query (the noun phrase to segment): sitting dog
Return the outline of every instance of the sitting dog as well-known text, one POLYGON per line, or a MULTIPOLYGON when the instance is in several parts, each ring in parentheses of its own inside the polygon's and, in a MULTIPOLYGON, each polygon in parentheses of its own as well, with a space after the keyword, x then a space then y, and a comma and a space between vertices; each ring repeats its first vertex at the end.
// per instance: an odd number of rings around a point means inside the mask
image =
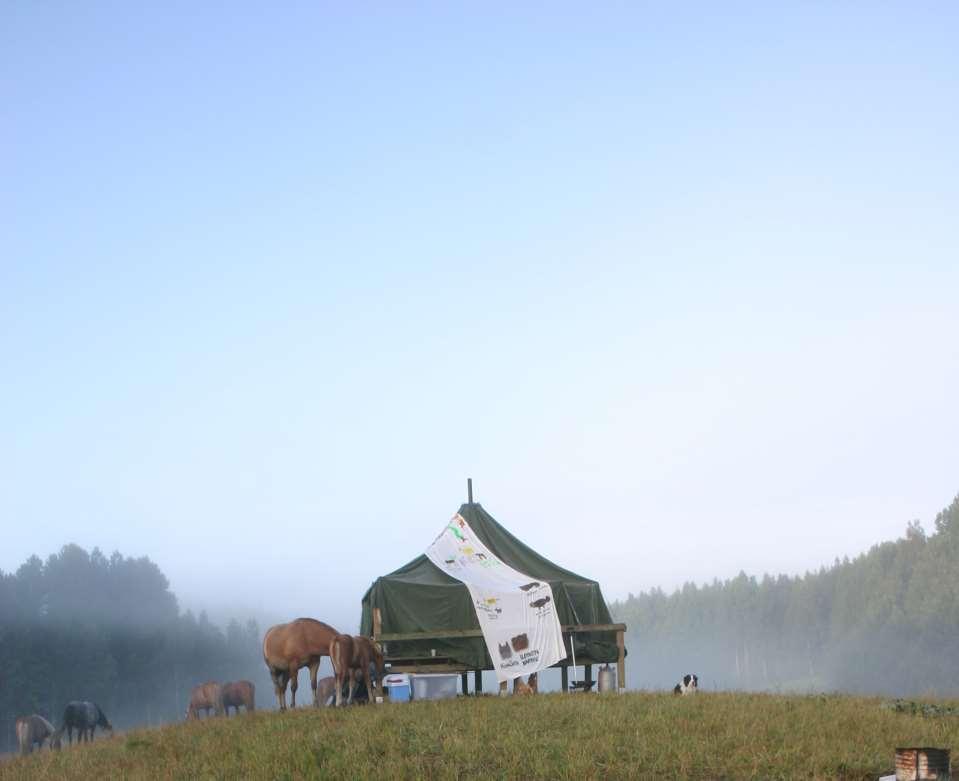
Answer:
POLYGON ((534 695, 538 693, 538 673, 533 673, 528 677, 527 682, 523 682, 521 677, 518 677, 513 680, 513 694, 528 695, 534 695))
POLYGON ((673 692, 676 695, 680 695, 694 694, 698 689, 698 677, 694 674, 687 674, 683 676, 682 681, 674 687, 673 692))

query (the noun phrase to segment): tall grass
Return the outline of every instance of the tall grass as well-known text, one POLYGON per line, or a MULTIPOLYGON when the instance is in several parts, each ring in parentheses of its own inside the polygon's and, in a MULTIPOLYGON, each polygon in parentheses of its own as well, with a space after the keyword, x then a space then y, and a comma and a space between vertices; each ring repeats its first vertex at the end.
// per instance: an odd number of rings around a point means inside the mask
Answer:
POLYGON ((46 752, 0 765, 0 777, 21 779, 180 778, 344 778, 411 779, 498 778, 521 779, 647 778, 737 779, 742 778, 873 779, 892 768, 894 748, 905 744, 959 748, 959 717, 931 717, 882 707, 878 699, 837 696, 785 696, 746 694, 704 694, 686 698, 663 694, 632 693, 624 695, 543 695, 531 698, 462 698, 452 701, 285 712, 261 712, 237 718, 178 724, 155 730, 143 730, 56 753, 46 752))

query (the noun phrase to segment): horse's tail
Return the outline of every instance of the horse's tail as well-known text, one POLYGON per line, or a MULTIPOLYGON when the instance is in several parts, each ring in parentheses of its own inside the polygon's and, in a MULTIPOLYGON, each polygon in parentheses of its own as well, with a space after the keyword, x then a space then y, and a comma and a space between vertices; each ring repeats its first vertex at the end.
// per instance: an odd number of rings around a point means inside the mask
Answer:
POLYGON ((262 647, 262 652, 264 661, 271 670, 272 668, 268 655, 267 644, 270 636, 276 627, 270 627, 265 633, 263 638, 262 647))
POLYGON ((29 739, 29 720, 22 718, 17 718, 15 725, 15 730, 20 753, 27 754, 30 746, 29 739))
POLYGON ((252 681, 249 684, 249 700, 247 704, 247 707, 249 711, 255 710, 255 685, 252 681))

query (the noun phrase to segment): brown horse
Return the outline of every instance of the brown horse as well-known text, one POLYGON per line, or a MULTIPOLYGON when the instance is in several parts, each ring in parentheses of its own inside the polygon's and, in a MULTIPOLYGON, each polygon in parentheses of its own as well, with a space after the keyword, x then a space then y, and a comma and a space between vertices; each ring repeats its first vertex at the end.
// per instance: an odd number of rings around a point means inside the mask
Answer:
POLYGON ((49 739, 51 751, 60 749, 60 734, 49 721, 41 716, 35 714, 30 716, 17 718, 15 725, 15 730, 21 755, 33 752, 34 743, 41 749, 45 740, 49 739))
POLYGON ((207 682, 196 686, 192 689, 190 701, 185 715, 185 719, 199 719, 199 711, 204 711, 205 716, 209 717, 211 709, 217 715, 221 715, 223 710, 222 686, 217 682, 207 682))
POLYGON ((343 683, 348 681, 349 687, 347 703, 351 704, 356 686, 360 680, 364 680, 369 703, 374 701, 373 692, 370 681, 370 669, 371 665, 375 668, 377 680, 381 679, 384 671, 384 661, 381 649, 371 638, 360 636, 338 635, 332 643, 331 658, 336 676, 336 704, 341 705, 343 683))
POLYGON ((533 673, 528 677, 527 682, 523 682, 521 677, 513 678, 513 694, 528 695, 534 695, 538 693, 538 673, 533 673))
POLYGON ((239 714, 239 708, 241 705, 245 707, 247 713, 251 712, 255 710, 255 687, 252 682, 245 680, 223 683, 221 698, 226 715, 229 716, 230 708, 233 707, 237 715, 239 714))
POLYGON ((317 673, 322 657, 330 655, 330 644, 338 632, 331 626, 310 618, 300 618, 288 623, 272 627, 266 632, 263 642, 263 658, 270 672, 281 711, 286 709, 286 686, 290 683, 292 701, 290 706, 295 708, 298 670, 303 667, 309 667, 314 706, 319 706, 317 695, 317 673))

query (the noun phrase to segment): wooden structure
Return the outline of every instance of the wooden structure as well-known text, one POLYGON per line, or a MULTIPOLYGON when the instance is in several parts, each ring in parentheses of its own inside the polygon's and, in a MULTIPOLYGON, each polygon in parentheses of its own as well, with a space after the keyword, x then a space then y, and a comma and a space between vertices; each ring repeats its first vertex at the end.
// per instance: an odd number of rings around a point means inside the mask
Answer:
MULTIPOLYGON (((471 669, 455 661, 434 655, 418 657, 406 657, 390 655, 390 642, 417 640, 422 641, 456 638, 474 638, 483 636, 480 629, 439 630, 408 633, 382 633, 380 609, 373 608, 373 637, 382 647, 385 661, 392 672, 415 673, 460 673, 462 693, 468 694, 468 674, 474 672, 474 692, 482 693, 482 670, 471 669)), ((621 623, 610 624, 564 625, 562 630, 568 657, 554 665, 561 670, 563 692, 569 692, 569 667, 573 665, 569 652, 571 636, 579 632, 615 632, 618 650, 617 669, 617 685, 619 693, 625 690, 625 637, 626 625, 621 623)), ((592 667, 601 661, 577 656, 577 666, 583 666, 587 684, 592 682, 592 667)), ((492 665, 483 669, 493 670, 492 665)), ((501 684, 502 691, 506 684, 501 684)))
POLYGON ((951 770, 950 751, 946 749, 929 747, 911 747, 907 748, 897 748, 895 754, 895 781, 948 781, 951 777, 951 770))

